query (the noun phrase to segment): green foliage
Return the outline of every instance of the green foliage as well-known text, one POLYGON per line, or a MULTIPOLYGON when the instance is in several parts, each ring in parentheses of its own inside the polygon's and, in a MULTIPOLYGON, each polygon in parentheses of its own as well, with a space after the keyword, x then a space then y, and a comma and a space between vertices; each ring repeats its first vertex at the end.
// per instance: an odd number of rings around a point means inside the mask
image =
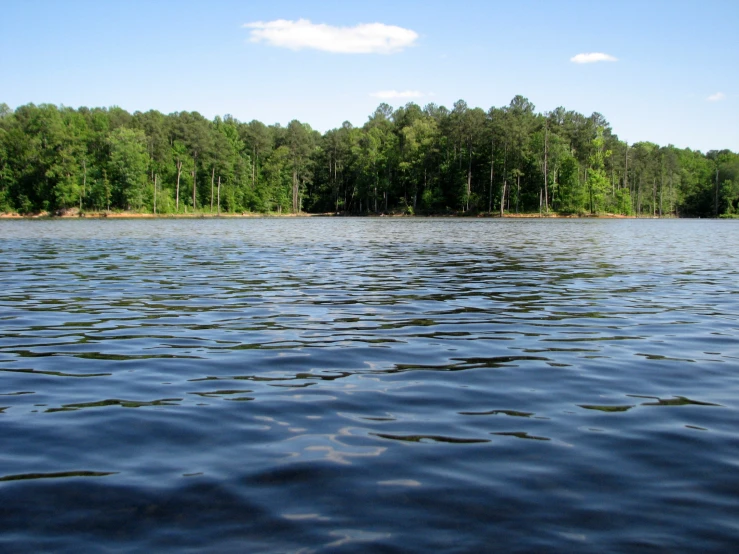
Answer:
POLYGON ((620 189, 616 191, 613 207, 611 211, 614 213, 626 215, 633 215, 633 201, 630 192, 626 189, 620 189))
POLYGON ((584 211, 585 205, 585 192, 579 180, 579 168, 577 160, 574 157, 570 156, 565 158, 561 161, 559 173, 559 179, 556 186, 555 207, 558 211, 566 213, 580 213, 584 211))
POLYGON ((149 159, 146 149, 146 137, 143 131, 120 127, 110 135, 110 174, 113 185, 113 197, 115 203, 128 209, 140 210, 144 203, 149 159))
POLYGON ((426 188, 422 194, 421 207, 426 212, 434 213, 443 211, 443 196, 438 188, 426 188))
POLYGON ((607 191, 610 189, 610 184, 602 169, 594 169, 589 171, 587 179, 587 186, 590 197, 590 212, 595 213, 605 211, 605 204, 607 191))
POLYGON ((129 113, 119 108, 73 108, 29 104, 13 110, 0 103, 0 211, 39 212, 78 207, 82 210, 154 210, 154 179, 157 213, 276 212, 319 211, 357 213, 427 213, 507 211, 538 212, 541 206, 568 213, 611 213, 701 217, 739 214, 739 155, 727 150, 704 153, 647 143, 627 144, 618 140, 601 114, 583 115, 560 107, 547 114, 537 114, 533 103, 518 95, 506 106, 483 111, 460 100, 450 110, 442 106, 409 104, 394 109, 382 103, 360 128, 347 123, 322 135, 296 119, 285 127, 253 121, 245 124, 228 115, 209 121, 195 111, 165 115, 156 111, 129 113))

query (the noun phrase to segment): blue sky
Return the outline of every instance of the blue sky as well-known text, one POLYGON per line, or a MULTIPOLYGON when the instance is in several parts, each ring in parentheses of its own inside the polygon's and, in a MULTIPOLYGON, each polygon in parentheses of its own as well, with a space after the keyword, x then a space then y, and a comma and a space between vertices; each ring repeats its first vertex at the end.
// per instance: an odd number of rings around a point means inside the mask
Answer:
POLYGON ((323 132, 347 121, 361 126, 382 100, 396 107, 412 100, 421 105, 431 102, 449 107, 459 98, 484 109, 508 104, 517 93, 529 98, 541 112, 561 106, 584 113, 602 112, 620 138, 633 142, 645 140, 701 150, 728 148, 739 152, 739 0, 667 1, 435 1, 371 1, 151 0, 147 1, 3 0, 0 4, 0 100, 13 108, 30 102, 85 106, 120 106, 128 110, 198 111, 209 118, 229 113, 240 120, 287 124, 294 117, 323 132), (576 64, 571 58, 585 53, 601 53, 616 60, 576 64), (380 23, 370 28, 357 25, 380 23))

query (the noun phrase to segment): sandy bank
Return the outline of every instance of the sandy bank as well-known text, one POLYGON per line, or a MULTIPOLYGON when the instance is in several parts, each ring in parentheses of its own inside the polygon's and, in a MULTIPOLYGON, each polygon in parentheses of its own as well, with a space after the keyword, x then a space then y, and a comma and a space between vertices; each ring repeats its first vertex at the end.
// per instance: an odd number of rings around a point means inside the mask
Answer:
MULTIPOLYGON (((159 214, 128 212, 81 212, 74 208, 60 212, 53 213, 41 212, 37 214, 21 215, 17 213, 0 213, 0 219, 202 219, 219 218, 223 219, 256 218, 349 217, 363 217, 424 218, 433 217, 456 218, 500 218, 499 213, 481 213, 472 215, 458 214, 442 214, 420 215, 390 214, 350 215, 331 213, 254 213, 250 212, 240 213, 201 213, 159 214)), ((503 219, 605 219, 636 219, 636 217, 617 214, 562 214, 551 212, 547 214, 532 213, 504 214, 503 219)), ((650 218, 649 215, 642 218, 650 218)))

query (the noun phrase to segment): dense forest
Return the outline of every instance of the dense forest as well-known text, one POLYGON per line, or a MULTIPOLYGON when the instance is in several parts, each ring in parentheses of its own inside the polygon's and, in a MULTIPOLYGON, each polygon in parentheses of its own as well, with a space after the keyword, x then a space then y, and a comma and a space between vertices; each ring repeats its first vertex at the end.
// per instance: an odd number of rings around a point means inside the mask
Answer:
POLYGON ((163 214, 327 212, 355 214, 395 213, 420 214, 504 214, 529 212, 586 214, 611 213, 644 216, 715 216, 739 214, 739 155, 728 150, 702 152, 644 142, 629 144, 618 139, 603 116, 597 113, 587 116, 560 108, 541 114, 528 99, 518 95, 506 106, 485 111, 458 100, 451 110, 431 103, 423 108, 412 103, 396 109, 382 103, 361 128, 347 122, 323 135, 295 119, 286 126, 240 121, 228 115, 210 121, 195 111, 163 114, 155 111, 129 113, 121 108, 75 108, 28 104, 13 110, 0 103, 0 212, 36 213, 43 212, 128 210, 163 214))

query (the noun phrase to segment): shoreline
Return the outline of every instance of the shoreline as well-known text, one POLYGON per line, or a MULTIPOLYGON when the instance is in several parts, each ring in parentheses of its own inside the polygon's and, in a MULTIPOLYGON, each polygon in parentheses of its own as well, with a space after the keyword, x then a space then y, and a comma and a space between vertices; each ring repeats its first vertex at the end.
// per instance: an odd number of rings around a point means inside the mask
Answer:
POLYGON ((312 213, 305 212, 295 213, 256 213, 258 212, 213 214, 207 213, 183 214, 160 214, 129 212, 93 212, 81 213, 71 210, 64 213, 52 213, 44 212, 37 214, 23 215, 16 213, 0 213, 0 219, 7 220, 49 220, 68 219, 72 220, 89 219, 230 219, 253 218, 299 218, 322 217, 373 218, 443 218, 466 219, 679 219, 673 216, 649 216, 637 217, 632 215, 612 214, 563 214, 551 212, 547 214, 531 213, 505 214, 502 218, 499 214, 481 213, 472 215, 446 214, 413 215, 401 214, 370 214, 312 213))

